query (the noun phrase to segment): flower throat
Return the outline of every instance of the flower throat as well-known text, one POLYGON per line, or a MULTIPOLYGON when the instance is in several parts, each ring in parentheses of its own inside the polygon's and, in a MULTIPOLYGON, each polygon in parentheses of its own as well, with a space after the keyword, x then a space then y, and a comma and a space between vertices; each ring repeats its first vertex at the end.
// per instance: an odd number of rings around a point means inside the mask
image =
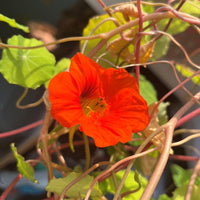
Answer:
POLYGON ((105 110, 106 104, 105 100, 102 98, 93 98, 95 99, 88 98, 82 97, 84 98, 80 98, 81 106, 83 111, 85 115, 89 116, 93 113, 99 112, 98 113, 100 114, 105 110))

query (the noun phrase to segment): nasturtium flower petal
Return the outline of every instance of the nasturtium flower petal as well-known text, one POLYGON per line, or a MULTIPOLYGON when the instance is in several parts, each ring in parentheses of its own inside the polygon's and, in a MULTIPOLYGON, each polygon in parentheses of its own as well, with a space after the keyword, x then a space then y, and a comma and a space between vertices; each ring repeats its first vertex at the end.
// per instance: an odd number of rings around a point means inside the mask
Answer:
POLYGON ((66 127, 71 127, 75 124, 76 124, 80 123, 78 119, 83 115, 82 107, 81 109, 80 99, 79 97, 80 95, 76 85, 75 85, 71 76, 69 72, 61 72, 53 78, 50 82, 48 87, 49 93, 49 99, 52 104, 51 110, 52 116, 54 116, 56 120, 66 127))
POLYGON ((89 58, 78 52, 71 60, 71 64, 68 72, 62 72, 54 77, 49 84, 49 99, 52 104, 51 111, 53 117, 62 125, 68 127, 78 124, 80 124, 80 130, 94 139, 96 146, 100 147, 104 147, 117 144, 119 142, 125 143, 131 140, 132 136, 132 133, 145 129, 149 122, 148 110, 147 103, 139 93, 139 90, 135 78, 130 75, 126 70, 122 69, 117 70, 112 68, 104 69, 99 65, 89 58))
POLYGON ((139 93, 139 91, 135 78, 129 74, 126 70, 122 69, 118 69, 108 68, 103 74, 101 77, 102 81, 101 82, 102 85, 101 86, 103 91, 102 92, 108 102, 118 91, 119 91, 124 88, 132 88, 139 93))
POLYGON ((95 93, 99 92, 99 74, 103 73, 104 69, 99 65, 97 63, 90 59, 86 59, 84 58, 86 57, 79 53, 78 53, 71 59, 71 63, 69 71, 74 80, 74 81, 77 85, 78 88, 80 92, 83 97, 86 96, 89 98, 89 96, 93 96, 96 94, 95 93), (98 92, 97 90, 98 88, 98 92))

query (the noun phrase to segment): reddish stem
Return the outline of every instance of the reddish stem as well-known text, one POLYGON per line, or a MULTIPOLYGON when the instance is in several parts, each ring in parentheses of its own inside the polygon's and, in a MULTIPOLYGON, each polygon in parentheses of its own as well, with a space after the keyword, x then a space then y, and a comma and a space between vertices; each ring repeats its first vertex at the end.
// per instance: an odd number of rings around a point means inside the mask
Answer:
MULTIPOLYGON (((101 0, 97 0, 104 9, 106 8, 106 7, 105 3, 101 0)), ((110 10, 106 10, 106 11, 109 16, 113 16, 112 15, 109 11, 110 10)))
POLYGON ((5 200, 8 195, 13 188, 16 184, 22 177, 23 177, 20 173, 12 182, 1 195, 0 198, 0 200, 5 200))
POLYGON ((181 118, 176 125, 176 128, 180 126, 186 122, 199 115, 200 113, 200 108, 199 108, 195 110, 181 118))
POLYGON ((2 133, 0 133, 0 139, 3 138, 15 135, 26 131, 36 127, 42 124, 43 122, 43 120, 40 120, 35 122, 20 128, 10 131, 2 133))
POLYGON ((199 160, 199 157, 192 156, 178 155, 169 155, 169 158, 172 160, 187 161, 195 161, 199 160))
MULTIPOLYGON (((139 33, 142 32, 142 28, 143 30, 142 25, 143 27, 142 13, 141 9, 140 0, 137 0, 138 17, 139 19, 139 33)), ((136 58, 135 60, 136 64, 139 63, 139 56, 140 48, 141 36, 139 36, 136 44, 135 58, 136 58)), ((140 71, 140 67, 138 64, 136 67, 136 80, 139 87, 139 81, 140 71)))

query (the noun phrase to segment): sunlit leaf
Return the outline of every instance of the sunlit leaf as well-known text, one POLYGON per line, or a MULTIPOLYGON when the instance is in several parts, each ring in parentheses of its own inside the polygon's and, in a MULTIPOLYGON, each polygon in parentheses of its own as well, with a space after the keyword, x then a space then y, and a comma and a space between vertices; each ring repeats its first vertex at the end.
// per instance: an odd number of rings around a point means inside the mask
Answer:
MULTIPOLYGON (((46 82, 52 78, 55 72, 55 58, 44 46, 43 48, 29 49, 27 50, 23 49, 11 48, 7 48, 3 49, 2 59, 0 62, 0 71, 8 82, 12 84, 16 84, 21 86, 30 88, 35 89, 46 82)), ((43 44, 43 43, 35 39, 27 39, 20 36, 14 36, 8 40, 8 44, 11 45, 29 47, 43 44)))
MULTIPOLYGON (((123 200, 127 200, 140 199, 141 196, 147 184, 147 180, 141 175, 137 173, 137 177, 135 181, 135 172, 131 171, 130 171, 128 175, 121 191, 121 194, 129 191, 136 190, 136 192, 135 192, 123 197, 123 200), (139 182, 140 184, 137 183, 139 182), (141 188, 140 186, 141 184, 141 188)), ((105 195, 108 192, 114 194, 115 194, 115 187, 112 176, 110 177, 100 183, 100 187, 102 190, 105 195)), ((118 184, 121 181, 124 174, 125 170, 122 170, 118 172, 115 174, 118 184)))
POLYGON ((26 26, 21 25, 16 22, 15 19, 11 19, 11 18, 4 16, 6 15, 0 14, 0 21, 6 22, 7 23, 12 27, 17 28, 23 30, 23 31, 28 33, 29 32, 29 28, 26 26))
MULTIPOLYGON (((47 192, 48 191, 58 193, 56 194, 61 195, 62 192, 66 186, 81 175, 81 173, 72 172, 68 174, 67 175, 67 176, 63 178, 53 179, 50 181, 46 187, 47 192)), ((71 187, 69 189, 66 193, 66 196, 70 198, 79 198, 79 192, 82 198, 84 198, 94 178, 88 175, 86 176, 76 183, 71 187)), ((91 198, 93 199, 97 199, 101 197, 102 195, 102 194, 98 186, 98 183, 96 183, 93 188, 91 194, 91 198)))
MULTIPOLYGON (((89 36, 96 26, 104 20, 109 17, 106 13, 105 15, 102 15, 94 17, 90 19, 88 25, 84 28, 83 32, 83 36, 89 36)), ((112 21, 107 21, 104 23, 96 29, 92 35, 96 35, 96 34, 108 32, 116 28, 116 26, 114 22, 112 21)), ((100 40, 101 39, 97 39, 93 40, 89 40, 87 43, 84 53, 86 55, 97 45, 100 40)), ((103 57, 103 58, 108 60, 113 63, 115 63, 116 58, 112 58, 114 57, 109 53, 104 56, 103 57)), ((105 62, 105 61, 100 60, 99 63, 101 66, 107 68, 112 66, 110 64, 105 62)), ((95 56, 97 57, 105 53, 106 51, 106 44, 95 56)), ((119 12, 118 16, 118 20, 119 24, 125 23, 125 21, 122 16, 119 12)), ((112 37, 112 41, 113 40, 119 37, 119 34, 115 35, 117 36, 112 37)), ((85 41, 81 41, 81 50, 85 41)))
POLYGON ((13 142, 10 146, 15 158, 16 158, 17 162, 17 166, 18 170, 20 173, 21 174, 26 178, 30 180, 35 183, 39 183, 37 182, 39 181, 35 180, 34 175, 34 170, 29 163, 25 162, 24 157, 23 157, 19 154, 18 153, 16 148, 13 142))
MULTIPOLYGON (((183 76, 188 77, 189 77, 195 73, 195 71, 189 67, 181 64, 178 64, 177 63, 176 68, 183 76)), ((192 80, 195 84, 200 85, 200 75, 196 75, 196 76, 192 78, 192 80)))

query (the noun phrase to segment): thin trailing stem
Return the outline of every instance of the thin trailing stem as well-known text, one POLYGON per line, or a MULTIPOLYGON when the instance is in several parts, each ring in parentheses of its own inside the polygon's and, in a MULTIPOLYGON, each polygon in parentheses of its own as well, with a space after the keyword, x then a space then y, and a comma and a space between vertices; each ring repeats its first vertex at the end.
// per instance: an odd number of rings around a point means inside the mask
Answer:
MULTIPOLYGON (((51 163, 51 158, 49 154, 48 147, 48 129, 50 124, 51 118, 51 114, 49 109, 47 107, 47 110, 45 114, 44 120, 41 131, 41 138, 43 146, 42 147, 42 156, 44 161, 47 168, 48 174, 48 178, 49 182, 53 177, 54 175, 53 173, 53 169, 51 163)), ((50 193, 49 195, 49 192, 47 196, 49 197, 50 193)))
MULTIPOLYGON (((93 35, 94 32, 103 24, 108 21, 112 21, 116 24, 118 25, 118 21, 114 18, 112 17, 108 17, 110 18, 107 18, 102 21, 92 30, 88 36, 89 38, 92 34, 93 35)), ((85 40, 85 41, 82 48, 81 52, 84 53, 86 46, 88 42, 88 40, 85 40)))
POLYGON ((26 47, 22 46, 18 46, 5 44, 1 42, 0 43, 0 48, 8 48, 25 49, 33 49, 45 47, 57 44, 59 44, 67 42, 75 41, 88 40, 98 39, 102 39, 106 36, 105 35, 104 33, 100 33, 100 34, 88 37, 70 37, 57 40, 53 42, 47 43, 41 45, 33 46, 26 47))
POLYGON ((24 92, 23 93, 19 99, 18 99, 16 103, 16 107, 20 109, 25 109, 35 107, 39 105, 43 102, 43 97, 41 98, 37 101, 36 102, 25 105, 21 105, 22 100, 25 98, 28 92, 28 88, 25 88, 24 92))
MULTIPOLYGON (((137 0, 138 17, 139 19, 139 33, 142 32, 143 28, 143 21, 141 7, 140 0, 137 0)), ((140 50, 141 36, 139 36, 136 43, 135 59, 135 62, 138 63, 140 62, 139 59, 140 50)), ((139 84, 140 68, 140 66, 138 65, 136 65, 136 79, 138 86, 139 84)))
POLYGON ((200 137, 200 133, 196 133, 198 134, 195 134, 188 136, 180 141, 172 143, 171 147, 172 145, 172 147, 179 146, 191 140, 192 139, 199 138, 200 137))
POLYGON ((20 173, 12 182, 1 195, 0 198, 0 200, 5 200, 6 198, 13 188, 17 183, 22 177, 23 177, 20 173))
POLYGON ((0 134, 0 139, 2 138, 11 137, 9 136, 14 136, 14 135, 22 133, 26 131, 34 128, 42 124, 43 122, 43 120, 38 120, 40 121, 37 121, 22 127, 11 131, 4 132, 0 134))
POLYGON ((169 155, 169 159, 173 160, 186 161, 198 161, 200 158, 198 157, 192 156, 178 155, 169 155))

